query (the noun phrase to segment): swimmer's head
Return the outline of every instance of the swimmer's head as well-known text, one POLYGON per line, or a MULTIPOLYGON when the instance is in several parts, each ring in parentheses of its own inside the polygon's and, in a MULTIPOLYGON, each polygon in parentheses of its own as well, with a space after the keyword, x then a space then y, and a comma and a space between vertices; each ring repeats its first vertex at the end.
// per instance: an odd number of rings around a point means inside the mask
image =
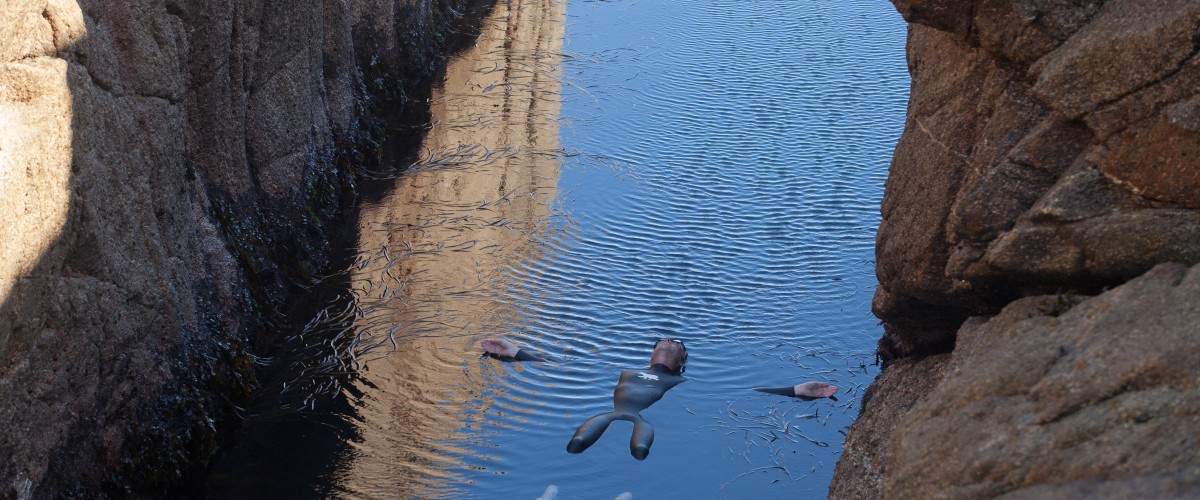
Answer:
POLYGON ((662 364, 674 373, 679 374, 683 372, 686 366, 687 358, 687 351, 682 341, 670 338, 663 338, 658 340, 655 344, 650 363, 652 366, 656 364, 662 364))

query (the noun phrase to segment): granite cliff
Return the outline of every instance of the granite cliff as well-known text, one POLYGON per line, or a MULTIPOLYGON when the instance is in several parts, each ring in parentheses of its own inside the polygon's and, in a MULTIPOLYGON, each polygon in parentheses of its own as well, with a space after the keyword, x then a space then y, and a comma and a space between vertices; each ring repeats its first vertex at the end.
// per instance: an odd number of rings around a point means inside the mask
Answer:
POLYGON ((294 299, 330 266, 337 250, 329 243, 356 196, 363 169, 386 168, 421 132, 404 124, 421 122, 435 69, 453 47, 454 34, 475 21, 488 3, 470 0, 305 0, 281 3, 258 0, 10 0, 0 12, 0 334, 0 497, 162 495, 187 469, 202 465, 216 450, 219 423, 256 388, 256 355, 271 351, 275 333, 287 328, 294 299))
POLYGON ((861 417, 852 427, 830 491, 832 498, 1044 498, 1147 495, 1158 498, 1193 496, 1200 487, 1200 287, 1200 9, 1196 0, 893 0, 909 27, 908 56, 912 85, 906 125, 890 167, 877 239, 878 288, 872 308, 886 328, 878 350, 885 368, 866 394, 861 417))

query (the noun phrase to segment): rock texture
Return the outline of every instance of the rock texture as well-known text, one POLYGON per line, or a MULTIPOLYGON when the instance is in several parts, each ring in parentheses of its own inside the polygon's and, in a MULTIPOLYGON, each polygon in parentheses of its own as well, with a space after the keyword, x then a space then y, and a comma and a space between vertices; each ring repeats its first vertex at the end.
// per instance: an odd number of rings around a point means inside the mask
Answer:
POLYGON ((867 390, 862 399, 863 405, 871 408, 871 412, 864 412, 855 423, 854 432, 850 433, 845 441, 843 458, 837 464, 835 481, 831 485, 829 496, 833 498, 861 499, 878 497, 883 488, 883 479, 887 474, 887 446, 894 432, 898 420, 905 416, 913 406, 927 395, 941 378, 950 360, 949 353, 925 357, 913 357, 900 359, 888 364, 867 390))
POLYGON ((1073 306, 1058 296, 1029 297, 1013 302, 993 319, 968 321, 958 333, 958 344, 940 384, 896 423, 882 490, 886 498, 988 498, 1040 485, 1079 481, 1144 481, 1149 496, 1173 483, 1157 483, 1164 475, 1200 479, 1200 378, 1200 333, 1200 268, 1166 263, 1116 289, 1073 306))
POLYGON ((1062 290, 1094 291, 1123 282, 1162 262, 1200 263, 1200 57, 1200 3, 1190 0, 1106 1, 983 0, 959 2, 932 1, 895 2, 910 23, 909 58, 913 81, 906 128, 896 150, 885 194, 877 247, 879 286, 873 309, 890 327, 881 352, 890 358, 948 350, 958 324, 972 314, 992 314, 1018 296, 1062 290))
POLYGON ((886 326, 879 350, 886 366, 851 431, 830 492, 834 498, 942 498, 1115 496, 1141 487, 1165 498, 1194 496, 1200 469, 1199 442, 1182 436, 1196 431, 1200 358, 1195 267, 1200 259, 1200 2, 1193 0, 893 0, 909 25, 908 53, 912 84, 907 122, 890 167, 877 242, 877 271, 880 282, 872 308, 886 326), (926 395, 890 390, 903 383, 931 389, 926 395), (950 368, 941 369, 940 353, 951 353, 950 368))
POLYGON ((255 386, 251 352, 269 351, 272 338, 265 334, 286 322, 290 298, 330 262, 329 238, 344 207, 356 196, 357 170, 371 165, 385 142, 403 145, 412 138, 395 137, 396 123, 423 115, 434 66, 450 48, 452 34, 486 4, 467 0, 305 0, 281 3, 252 0, 9 0, 0 13, 0 335, 0 497, 159 495, 187 468, 204 462, 215 450, 217 421, 255 386))

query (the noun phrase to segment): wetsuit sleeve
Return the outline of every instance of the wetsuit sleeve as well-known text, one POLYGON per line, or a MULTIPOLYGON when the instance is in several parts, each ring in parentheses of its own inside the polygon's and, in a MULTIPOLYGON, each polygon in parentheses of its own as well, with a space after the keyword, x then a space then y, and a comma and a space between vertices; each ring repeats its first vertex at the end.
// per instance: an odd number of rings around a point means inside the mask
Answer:
POLYGON ((775 388, 755 388, 754 390, 767 393, 781 395, 785 396, 796 397, 794 386, 787 386, 789 387, 775 388))
POLYGON ((530 353, 524 349, 519 349, 515 355, 513 359, 517 361, 542 361, 542 358, 539 357, 530 353))

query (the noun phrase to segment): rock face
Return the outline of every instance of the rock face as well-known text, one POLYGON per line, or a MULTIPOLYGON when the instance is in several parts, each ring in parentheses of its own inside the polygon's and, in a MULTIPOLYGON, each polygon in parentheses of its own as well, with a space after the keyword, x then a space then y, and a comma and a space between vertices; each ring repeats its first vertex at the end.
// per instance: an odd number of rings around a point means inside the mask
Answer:
POLYGON ((949 353, 931 356, 902 358, 891 363, 868 388, 862 399, 864 407, 869 405, 871 411, 863 413, 856 422, 852 433, 848 435, 844 446, 845 452, 837 465, 835 481, 831 484, 830 497, 835 498, 859 499, 879 497, 888 468, 886 452, 897 420, 907 414, 911 408, 927 394, 933 384, 940 380, 949 362, 949 353))
POLYGON ((0 497, 28 498, 76 494, 160 494, 188 467, 203 463, 215 451, 216 422, 255 386, 251 352, 269 350, 273 326, 286 322, 289 299, 332 259, 328 241, 344 208, 356 197, 357 169, 371 165, 396 122, 422 114, 434 67, 450 48, 452 33, 482 11, 486 2, 466 0, 302 0, 298 2, 157 0, 10 0, 0 13, 0 330, 0 497))
POLYGON ((830 493, 835 497, 989 497, 1005 493, 1024 498, 1147 486, 1165 494, 1196 485, 1200 467, 1195 440, 1150 436, 1155 430, 1196 426, 1197 336, 1195 310, 1200 294, 1183 292, 1196 280, 1181 267, 1154 267, 1168 261, 1191 267, 1200 259, 1200 1, 894 0, 910 26, 908 48, 912 85, 907 121, 889 172, 877 242, 878 288, 872 308, 886 325, 879 352, 887 362, 873 395, 852 429, 830 493), (918 396, 886 390, 900 379, 938 390, 918 396), (952 353, 951 366, 942 377, 935 366, 939 353, 952 353))
POLYGON ((890 326, 883 353, 890 357, 943 351, 951 346, 956 325, 972 314, 992 314, 1018 296, 1062 290, 1093 291, 1131 279, 1161 262, 1200 263, 1200 81, 1199 36, 1200 3, 1193 1, 1078 1, 991 0, 971 2, 896 2, 910 24, 909 57, 913 81, 906 129, 896 149, 884 199, 877 247, 879 286, 873 309, 890 326))
POLYGON ((897 421, 888 458, 882 496, 890 498, 986 498, 1039 485, 1088 480, 1147 480, 1174 477, 1200 478, 1200 362, 1200 267, 1164 264, 1118 288, 1073 306, 1060 295, 1020 298, 990 320, 971 319, 958 331, 958 342, 946 371, 934 390, 897 421))

